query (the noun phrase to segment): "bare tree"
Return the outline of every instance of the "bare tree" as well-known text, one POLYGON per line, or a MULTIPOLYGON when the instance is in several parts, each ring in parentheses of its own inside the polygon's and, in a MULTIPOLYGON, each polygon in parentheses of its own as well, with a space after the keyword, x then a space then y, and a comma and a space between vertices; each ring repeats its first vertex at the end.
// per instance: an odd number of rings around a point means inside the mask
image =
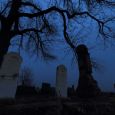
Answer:
POLYGON ((61 20, 59 23, 62 23, 63 33, 64 38, 67 44, 68 44, 75 54, 77 57, 76 51, 77 41, 77 32, 79 31, 75 31, 76 34, 74 35, 73 29, 76 30, 80 30, 80 28, 83 32, 83 28, 86 23, 84 25, 83 21, 87 19, 96 23, 98 27, 97 28, 99 35, 100 35, 104 38, 109 38, 114 37, 115 34, 113 34, 114 30, 113 25, 112 27, 110 23, 114 23, 115 21, 115 14, 109 13, 111 14, 107 16, 106 12, 106 8, 111 11, 115 11, 115 4, 114 0, 50 0, 48 1, 49 3, 48 7, 44 9, 44 8, 40 7, 40 0, 38 0, 38 4, 33 3, 36 1, 22 0, 8 0, 6 4, 4 4, 2 8, 1 6, 0 17, 0 59, 1 57, 0 62, 2 62, 3 57, 6 53, 8 50, 9 45, 10 47, 10 42, 13 37, 20 35, 19 46, 22 47, 23 45, 24 40, 23 39, 28 37, 28 46, 29 48, 29 45, 31 50, 33 46, 35 51, 39 56, 40 52, 43 56, 43 57, 47 57, 54 58, 54 56, 50 55, 48 48, 49 44, 53 41, 52 37, 48 38, 47 36, 54 34, 55 36, 56 29, 55 25, 52 25, 53 17, 51 22, 51 19, 50 21, 48 15, 53 14, 53 15, 57 13, 61 20), (81 25, 81 27, 77 28, 73 28, 72 31, 73 32, 69 31, 69 26, 71 26, 72 24, 71 21, 75 21, 77 23, 73 24, 74 25, 81 25), (72 39, 73 36, 76 37, 75 39, 72 39))

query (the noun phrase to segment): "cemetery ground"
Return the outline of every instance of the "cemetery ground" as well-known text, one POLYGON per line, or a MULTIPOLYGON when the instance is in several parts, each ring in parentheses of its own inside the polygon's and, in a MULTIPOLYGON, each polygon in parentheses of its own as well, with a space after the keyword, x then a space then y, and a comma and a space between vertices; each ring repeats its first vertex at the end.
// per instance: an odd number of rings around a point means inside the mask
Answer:
POLYGON ((16 85, 17 81, 19 70, 21 59, 19 55, 14 53, 7 54, 1 70, 1 82, 0 97, 1 95, 0 102, 0 115, 115 115, 115 93, 109 93, 100 91, 102 90, 98 87, 98 83, 93 79, 92 72, 92 68, 90 58, 87 47, 84 45, 79 45, 77 49, 80 58, 78 59, 79 63, 79 69, 80 73, 79 78, 78 85, 76 89, 74 89, 74 86, 70 87, 67 87, 67 71, 65 66, 61 65, 57 67, 56 76, 56 85, 55 87, 51 87, 49 83, 42 83, 42 87, 37 89, 33 86, 28 86, 28 84, 22 83, 22 85, 18 86, 16 85))
POLYGON ((65 98, 57 98, 54 96, 40 96, 36 95, 32 96, 19 97, 14 99, 4 99, 0 100, 0 115, 115 115, 115 93, 103 93, 99 96, 90 98, 80 98, 76 96, 65 98))

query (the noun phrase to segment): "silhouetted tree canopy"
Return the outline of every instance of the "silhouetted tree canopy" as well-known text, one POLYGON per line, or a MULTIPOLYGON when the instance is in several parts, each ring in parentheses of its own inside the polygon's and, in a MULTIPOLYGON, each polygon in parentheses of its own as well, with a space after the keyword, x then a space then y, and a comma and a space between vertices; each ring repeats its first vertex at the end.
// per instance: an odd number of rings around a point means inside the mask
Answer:
POLYGON ((30 50, 34 51, 39 54, 38 55, 42 54, 44 56, 42 57, 51 58, 55 58, 50 53, 47 46, 51 45, 52 41, 54 41, 53 37, 48 37, 51 36, 56 36, 57 30, 56 24, 53 24, 53 21, 56 20, 55 15, 59 17, 60 18, 60 22, 56 22, 58 26, 58 23, 62 23, 61 28, 63 28, 62 30, 65 41, 71 48, 74 52, 76 56, 76 54, 75 50, 77 45, 77 34, 81 31, 86 31, 84 30, 83 29, 85 24, 87 24, 83 22, 86 20, 92 21, 97 24, 97 28, 99 35, 103 38, 111 38, 115 37, 115 28, 112 26, 115 21, 115 14, 113 13, 115 10, 115 4, 114 0, 43 0, 8 0, 4 1, 4 0, 1 2, 0 19, 0 57, 1 63, 4 55, 5 55, 8 50, 8 48, 13 37, 20 36, 19 42, 19 46, 21 47, 23 46, 24 38, 28 38, 27 42, 27 46, 30 50), (45 4, 44 7, 40 4, 44 1, 45 4), (75 25, 77 26, 72 26, 75 25))

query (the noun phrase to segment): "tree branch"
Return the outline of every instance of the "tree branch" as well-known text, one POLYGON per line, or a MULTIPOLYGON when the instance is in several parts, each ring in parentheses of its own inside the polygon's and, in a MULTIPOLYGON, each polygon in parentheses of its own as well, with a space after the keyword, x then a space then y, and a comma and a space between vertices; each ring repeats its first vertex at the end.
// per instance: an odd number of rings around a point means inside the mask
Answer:
POLYGON ((42 29, 39 30, 34 28, 29 28, 27 29, 20 30, 14 31, 12 31, 12 36, 21 35, 22 35, 28 32, 36 32, 34 33, 38 32, 36 33, 41 32, 42 32, 42 29))
POLYGON ((40 11, 42 10, 33 4, 29 2, 22 2, 20 3, 24 6, 28 6, 32 7, 37 10, 40 11))
POLYGON ((92 19, 96 21, 98 23, 99 27, 99 32, 102 33, 101 30, 102 30, 102 26, 104 26, 104 22, 102 22, 102 21, 98 19, 94 16, 87 12, 78 12, 80 13, 76 12, 72 14, 68 14, 70 13, 66 10, 63 10, 58 8, 54 6, 52 7, 47 9, 36 13, 31 14, 29 13, 21 13, 20 12, 19 17, 25 17, 32 18, 45 15, 46 14, 50 13, 54 11, 58 13, 62 16, 63 20, 64 25, 63 23, 64 29, 64 36, 66 40, 66 41, 71 47, 72 48, 74 49, 75 47, 69 38, 67 33, 66 30, 67 29, 66 24, 66 18, 65 13, 67 15, 68 19, 71 19, 77 16, 87 15, 88 16, 92 19))

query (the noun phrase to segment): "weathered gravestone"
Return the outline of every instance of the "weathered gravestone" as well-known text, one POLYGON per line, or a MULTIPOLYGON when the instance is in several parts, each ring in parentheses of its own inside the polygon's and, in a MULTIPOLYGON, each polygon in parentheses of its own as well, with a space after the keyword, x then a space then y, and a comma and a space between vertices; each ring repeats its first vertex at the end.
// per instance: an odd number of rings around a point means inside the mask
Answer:
POLYGON ((65 66, 64 65, 60 65, 57 67, 56 76, 56 93, 58 97, 67 97, 67 70, 65 66))
POLYGON ((22 59, 18 53, 12 52, 7 53, 4 57, 4 59, 2 65, 0 69, 0 98, 14 98, 15 96, 17 86, 17 82, 19 71, 20 66, 22 61, 22 59))
POLYGON ((97 84, 96 80, 93 79, 92 72, 92 66, 89 53, 88 52, 88 48, 84 45, 79 45, 76 49, 76 50, 78 57, 79 74, 79 78, 77 90, 77 95, 81 97, 90 97, 97 96, 101 92, 97 84))

